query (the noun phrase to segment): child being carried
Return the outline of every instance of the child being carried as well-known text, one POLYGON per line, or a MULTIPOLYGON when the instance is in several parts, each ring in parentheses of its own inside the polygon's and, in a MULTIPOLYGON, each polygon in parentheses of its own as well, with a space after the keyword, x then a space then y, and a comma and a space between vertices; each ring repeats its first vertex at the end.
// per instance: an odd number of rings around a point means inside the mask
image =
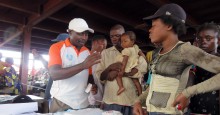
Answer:
MULTIPOLYGON (((133 71, 132 68, 136 67, 138 64, 138 62, 139 56, 143 56, 145 58, 144 54, 142 52, 137 45, 134 44, 136 39, 136 37, 135 33, 131 31, 128 31, 123 34, 122 33, 121 40, 121 46, 124 48, 121 53, 122 55, 123 56, 118 58, 117 57, 118 61, 122 61, 122 66, 121 70, 116 78, 117 83, 119 87, 119 89, 117 93, 117 95, 120 95, 125 89, 123 85, 122 78, 122 77, 125 71, 127 73, 132 72, 137 73, 137 71, 133 71)), ((140 95, 142 91, 142 89, 139 81, 138 78, 131 78, 135 85, 138 91, 138 95, 140 95)))

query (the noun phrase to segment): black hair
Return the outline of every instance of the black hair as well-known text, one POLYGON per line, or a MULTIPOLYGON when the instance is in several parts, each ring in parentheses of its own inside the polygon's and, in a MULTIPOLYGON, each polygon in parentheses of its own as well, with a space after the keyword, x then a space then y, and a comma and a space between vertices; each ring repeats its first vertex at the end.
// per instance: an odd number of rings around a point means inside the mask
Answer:
POLYGON ((174 32, 175 33, 179 36, 185 34, 186 34, 186 27, 184 22, 183 22, 178 18, 174 16, 168 15, 164 15, 159 17, 163 22, 164 24, 172 26, 172 28, 174 32))
POLYGON ((201 31, 208 30, 213 30, 213 31, 218 33, 217 37, 218 37, 219 39, 220 35, 219 31, 220 33, 219 28, 219 27, 216 23, 212 22, 208 23, 205 23, 200 26, 197 31, 197 36, 201 31))
POLYGON ((92 42, 99 40, 107 40, 105 36, 103 35, 96 35, 92 38, 92 42))
POLYGON ((129 36, 130 40, 135 42, 136 40, 136 36, 134 32, 132 31, 128 31, 124 33, 123 32, 122 36, 126 35, 129 36))

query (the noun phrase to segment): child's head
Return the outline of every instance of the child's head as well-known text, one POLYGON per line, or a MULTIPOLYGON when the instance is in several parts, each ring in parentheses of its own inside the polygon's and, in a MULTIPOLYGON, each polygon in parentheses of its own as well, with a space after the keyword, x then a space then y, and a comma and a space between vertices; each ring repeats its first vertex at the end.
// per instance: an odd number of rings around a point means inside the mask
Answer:
POLYGON ((124 48, 133 47, 134 44, 136 40, 136 36, 134 32, 132 31, 129 31, 125 32, 123 35, 122 33, 121 40, 121 46, 124 48))

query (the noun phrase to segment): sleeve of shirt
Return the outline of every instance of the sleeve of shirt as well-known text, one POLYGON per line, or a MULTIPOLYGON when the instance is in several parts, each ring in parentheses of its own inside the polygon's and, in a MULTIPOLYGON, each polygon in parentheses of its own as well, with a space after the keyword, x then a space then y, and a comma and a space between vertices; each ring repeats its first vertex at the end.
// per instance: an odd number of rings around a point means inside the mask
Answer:
POLYGON ((103 50, 101 54, 101 60, 99 64, 98 63, 95 71, 95 75, 101 83, 105 83, 105 81, 102 81, 100 80, 101 74, 106 68, 105 64, 104 60, 105 62, 105 56, 106 50, 103 50))
POLYGON ((129 56, 130 56, 130 50, 127 48, 126 48, 122 50, 122 55, 129 56))
POLYGON ((138 69, 138 73, 137 73, 133 76, 129 76, 132 78, 139 78, 143 76, 143 75, 147 73, 147 69, 148 65, 145 59, 141 56, 139 56, 138 63, 137 67, 134 68, 138 69))
POLYGON ((220 84, 218 83, 220 80, 220 57, 219 57, 209 54, 202 50, 188 43, 186 43, 181 46, 181 54, 183 58, 183 61, 188 64, 193 64, 202 68, 210 72, 215 73, 216 73, 216 75, 209 79, 203 82, 198 84, 191 87, 189 87, 182 92, 184 96, 188 97, 187 98, 197 94, 209 92, 215 90, 220 89, 220 84))
POLYGON ((61 59, 60 52, 62 45, 61 43, 63 42, 59 42, 54 44, 50 47, 49 52, 49 60, 48 67, 52 66, 53 65, 62 65, 62 60, 61 59))
POLYGON ((133 46, 138 53, 140 50, 139 46, 135 44, 135 45, 133 46))

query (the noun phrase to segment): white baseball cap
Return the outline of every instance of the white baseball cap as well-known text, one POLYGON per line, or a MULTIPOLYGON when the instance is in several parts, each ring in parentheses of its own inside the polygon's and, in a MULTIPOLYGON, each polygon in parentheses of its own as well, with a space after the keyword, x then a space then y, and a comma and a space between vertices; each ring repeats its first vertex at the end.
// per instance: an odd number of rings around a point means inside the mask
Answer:
MULTIPOLYGON (((88 27, 88 25, 84 19, 80 18, 75 18, 73 19, 69 22, 69 24, 68 29, 70 30, 72 30, 76 32, 79 32, 80 33, 88 30, 89 32, 94 33, 94 30, 88 27)), ((68 33, 69 31, 67 29, 67 31, 68 33)))

